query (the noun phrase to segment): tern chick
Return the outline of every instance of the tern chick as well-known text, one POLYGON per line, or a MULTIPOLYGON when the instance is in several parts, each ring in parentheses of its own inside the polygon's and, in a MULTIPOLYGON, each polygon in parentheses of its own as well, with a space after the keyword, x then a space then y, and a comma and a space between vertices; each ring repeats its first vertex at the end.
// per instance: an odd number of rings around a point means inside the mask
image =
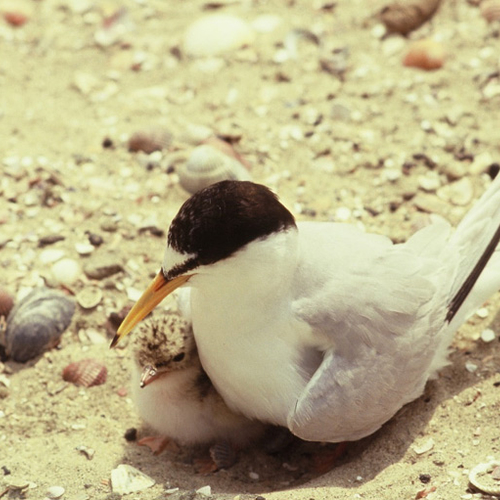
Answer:
POLYGON ((230 410, 215 389, 200 363, 191 327, 186 321, 175 315, 150 318, 142 323, 133 345, 134 364, 132 382, 132 396, 140 416, 156 431, 180 444, 214 444, 227 443, 236 448, 243 447, 260 436, 264 428, 263 424, 248 419, 230 410))
POLYGON ((404 405, 420 396, 428 379, 444 366, 454 331, 500 287, 500 175, 453 231, 444 219, 435 220, 401 244, 394 244, 387 236, 366 233, 350 224, 326 222, 295 222, 294 217, 267 187, 249 182, 222 181, 199 191, 184 203, 171 224, 161 270, 125 319, 112 344, 127 333, 176 287, 190 287, 190 314, 200 359, 213 384, 229 406, 248 417, 287 427, 304 440, 337 442, 356 440, 375 432, 404 405))

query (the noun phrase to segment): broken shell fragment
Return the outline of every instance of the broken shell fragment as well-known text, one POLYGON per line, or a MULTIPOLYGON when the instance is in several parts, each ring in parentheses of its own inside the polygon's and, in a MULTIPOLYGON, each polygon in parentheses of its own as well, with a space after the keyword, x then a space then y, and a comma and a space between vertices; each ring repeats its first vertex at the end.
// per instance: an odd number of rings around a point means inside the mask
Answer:
POLYGON ((426 70, 433 70, 441 68, 443 66, 445 58, 445 50, 442 44, 432 39, 424 39, 415 42, 411 45, 403 61, 404 66, 414 67, 426 70))
POLYGON ((480 464, 472 469, 469 474, 469 481, 473 486, 482 492, 492 495, 500 495, 500 461, 491 461, 491 462, 480 464))
POLYGON ((166 149, 171 145, 173 137, 169 131, 159 128, 161 129, 154 129, 139 131, 131 135, 128 141, 128 150, 131 152, 136 152, 141 151, 148 154, 166 149))
POLYGON ((92 359, 85 359, 80 361, 74 362, 65 367, 62 374, 63 379, 68 382, 71 382, 77 385, 88 387, 104 384, 107 378, 107 368, 99 361, 92 359))
POLYGON ((14 361, 25 362, 38 356, 59 343, 61 336, 70 323, 75 309, 74 301, 63 295, 45 288, 37 288, 29 294, 12 309, 7 319, 7 326, 5 334, 5 347, 7 356, 11 357, 14 361))
POLYGON ((127 494, 144 490, 154 485, 156 481, 139 470, 127 464, 121 464, 111 471, 111 480, 112 492, 120 494, 127 494))
POLYGON ((224 180, 251 180, 250 172, 237 160, 210 145, 201 145, 193 150, 187 162, 179 168, 178 173, 180 184, 188 192, 193 193, 216 182, 224 180))

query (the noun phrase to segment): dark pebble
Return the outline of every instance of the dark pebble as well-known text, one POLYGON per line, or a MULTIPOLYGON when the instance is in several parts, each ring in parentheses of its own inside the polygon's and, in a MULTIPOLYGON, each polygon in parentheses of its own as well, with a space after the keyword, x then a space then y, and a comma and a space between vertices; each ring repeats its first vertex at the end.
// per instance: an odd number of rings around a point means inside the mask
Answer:
POLYGON ((104 241, 102 237, 99 235, 92 233, 88 232, 87 234, 89 242, 95 247, 99 247, 103 242, 104 241))
POLYGON ((431 475, 429 474, 420 474, 419 476, 419 480, 424 484, 428 484, 431 480, 431 475))
POLYGON ((59 241, 61 241, 65 239, 65 237, 61 235, 46 235, 48 236, 41 237, 38 242, 38 246, 40 247, 44 247, 46 246, 51 245, 59 241))
POLYGON ((114 144, 111 138, 105 137, 102 142, 102 147, 108 149, 114 148, 114 144))
POLYGON ((128 442, 132 442, 137 440, 137 429, 135 428, 130 428, 126 430, 124 434, 124 437, 128 442))
POLYGON ((139 233, 142 233, 149 232, 151 235, 159 237, 163 237, 166 235, 165 234, 164 230, 155 226, 146 226, 148 227, 143 227, 139 228, 139 233))
POLYGON ((94 260, 86 264, 83 269, 86 276, 91 279, 101 280, 108 277, 123 271, 123 267, 117 263, 102 263, 102 259, 99 259, 100 263, 94 260))

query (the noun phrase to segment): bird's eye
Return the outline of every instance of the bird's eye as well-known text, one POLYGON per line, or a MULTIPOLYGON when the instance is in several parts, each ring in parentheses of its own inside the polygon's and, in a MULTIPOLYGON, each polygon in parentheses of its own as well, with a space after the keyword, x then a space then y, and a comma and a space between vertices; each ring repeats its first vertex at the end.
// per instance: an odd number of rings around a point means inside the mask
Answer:
POLYGON ((185 353, 180 353, 178 354, 172 358, 174 362, 179 362, 183 360, 185 356, 185 353))

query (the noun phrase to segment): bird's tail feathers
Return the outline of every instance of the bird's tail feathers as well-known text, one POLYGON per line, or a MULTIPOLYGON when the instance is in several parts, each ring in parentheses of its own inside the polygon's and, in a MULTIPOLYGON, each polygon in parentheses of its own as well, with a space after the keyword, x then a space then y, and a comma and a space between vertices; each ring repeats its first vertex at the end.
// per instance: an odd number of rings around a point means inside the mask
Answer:
POLYGON ((500 176, 498 176, 483 195, 467 214, 457 227, 447 246, 451 256, 457 256, 449 259, 456 262, 456 268, 453 274, 449 295, 450 299, 447 316, 451 331, 455 330, 489 298, 496 290, 500 289, 500 250, 498 245, 500 240, 500 176))

